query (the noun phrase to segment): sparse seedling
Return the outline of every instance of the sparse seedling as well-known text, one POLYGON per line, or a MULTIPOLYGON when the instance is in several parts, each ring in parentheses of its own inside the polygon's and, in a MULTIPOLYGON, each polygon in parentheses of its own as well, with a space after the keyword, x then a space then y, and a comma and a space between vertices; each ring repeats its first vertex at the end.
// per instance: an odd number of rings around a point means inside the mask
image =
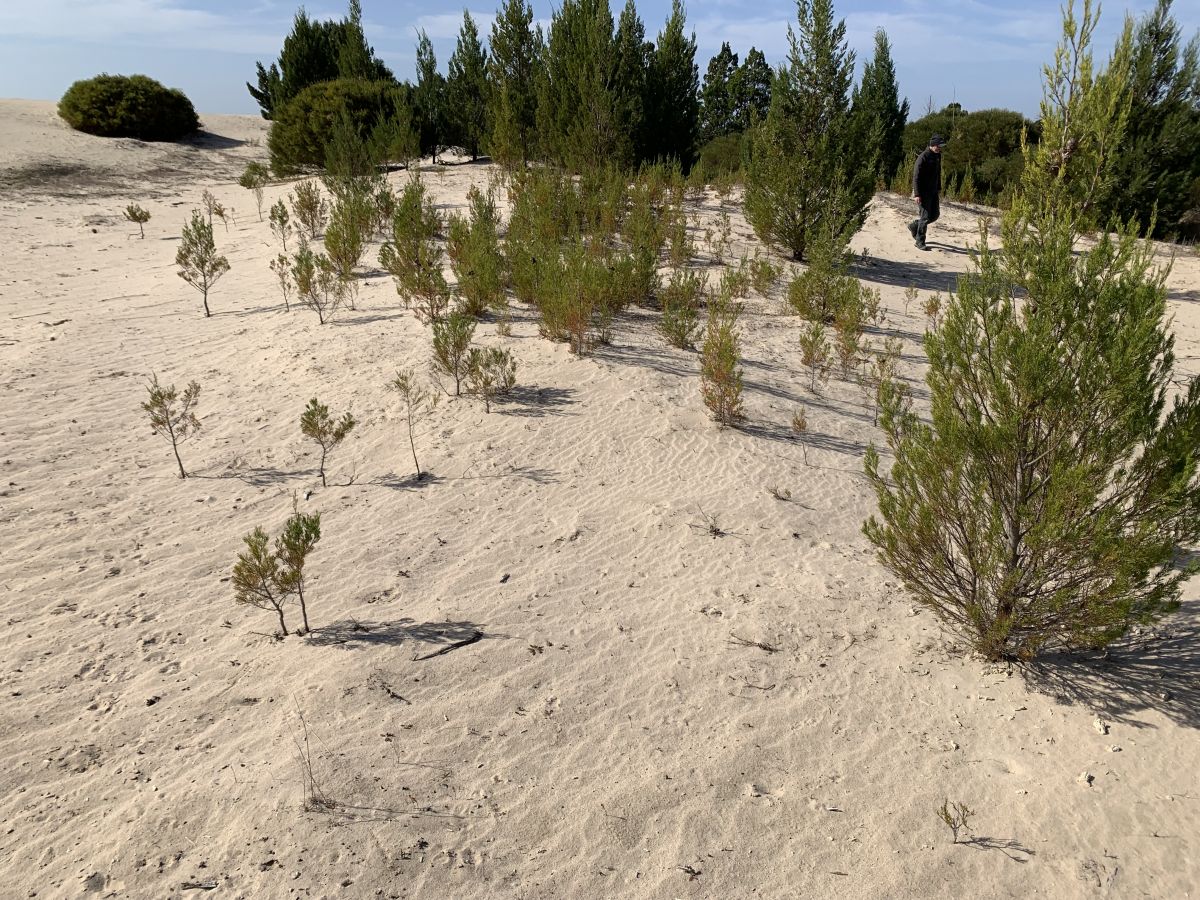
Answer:
POLYGON ((905 315, 909 315, 909 310, 910 304, 916 301, 919 292, 915 285, 910 284, 904 291, 904 307, 905 315))
POLYGON ((475 319, 465 312, 457 310, 444 319, 433 322, 433 356, 435 370, 454 379, 454 396, 460 396, 462 383, 467 374, 467 363, 468 351, 475 327, 475 319))
POLYGON ((735 303, 714 298, 710 307, 705 339, 701 351, 701 386, 702 398, 718 423, 727 426, 734 425, 744 417, 742 398, 743 384, 742 371, 738 368, 739 356, 739 338, 736 328, 738 309, 735 303))
POLYGON ((290 261, 286 254, 281 253, 269 263, 271 270, 275 273, 285 304, 285 310, 290 311, 290 300, 293 290, 293 284, 291 276, 291 266, 290 261))
POLYGON ((195 414, 195 409, 201 388, 198 382, 191 381, 180 397, 174 385, 162 387, 154 373, 147 386, 149 397, 142 405, 143 410, 149 414, 152 432, 170 441, 178 466, 181 479, 188 477, 179 454, 178 445, 195 435, 201 426, 195 414))
POLYGON ((470 395, 482 400, 485 404, 485 412, 490 413, 491 404, 499 397, 505 395, 514 387, 516 380, 515 376, 516 362, 508 350, 500 348, 471 348, 467 358, 467 390, 470 395))
POLYGON ((750 271, 751 279, 755 292, 766 298, 775 285, 782 273, 782 267, 773 263, 769 257, 757 255, 750 262, 750 271))
POLYGON ((832 357, 830 346, 826 337, 825 325, 819 321, 809 321, 801 331, 800 338, 801 362, 810 370, 810 390, 816 394, 818 380, 823 381, 827 378, 832 357))
POLYGON ((332 261, 324 254, 314 254, 305 241, 300 247, 293 256, 291 275, 300 302, 317 313, 320 325, 331 321, 347 298, 351 286, 342 279, 332 261))
POLYGON ((401 370, 386 386, 399 394, 403 403, 407 431, 418 482, 423 476, 420 468, 415 445, 415 433, 418 423, 429 416, 437 407, 439 397, 427 388, 418 384, 412 370, 401 370))
POLYGON ((209 290, 230 267, 227 259, 217 253, 213 239, 212 228, 198 211, 193 211, 190 224, 184 227, 181 242, 176 255, 176 263, 179 267, 178 275, 201 293, 206 317, 211 316, 207 301, 209 290))
POLYGON ((800 405, 794 413, 791 423, 791 430, 801 445, 804 464, 809 465, 807 454, 807 443, 808 439, 809 425, 806 411, 804 407, 800 405))
POLYGON ((929 296, 925 301, 922 308, 930 324, 930 330, 936 331, 939 325, 941 309, 941 299, 939 294, 935 293, 929 296))
POLYGON ((332 417, 327 406, 318 402, 317 398, 312 398, 301 417, 300 422, 302 434, 318 444, 321 450, 319 472, 323 486, 327 486, 325 470, 325 464, 328 454, 340 445, 357 424, 350 412, 344 413, 340 420, 332 417))
POLYGON ((144 239, 144 224, 150 220, 151 216, 150 212, 136 204, 128 204, 123 212, 124 218, 128 221, 139 225, 139 235, 140 239, 144 239))
POLYGON ((210 191, 206 190, 202 194, 202 203, 208 215, 208 223, 211 229, 214 216, 222 221, 228 233, 228 217, 229 214, 225 208, 215 197, 210 191))
POLYGON ((292 211, 299 227, 306 231, 308 240, 313 241, 323 232, 328 218, 329 206, 316 183, 312 181, 303 181, 298 184, 292 196, 292 211))
POLYGON ((947 826, 951 830, 953 843, 957 845, 960 830, 969 830, 969 820, 975 813, 962 803, 956 802, 952 804, 947 798, 940 807, 935 809, 938 816, 947 826))
POLYGON ((284 200, 280 199, 271 207, 269 218, 271 230, 275 237, 281 241, 283 253, 287 253, 287 247, 288 239, 292 233, 291 217, 288 211, 287 205, 284 200))
POLYGON ((713 538, 717 538, 725 536, 729 533, 720 527, 716 516, 706 513, 701 507, 697 506, 697 509, 701 518, 701 524, 692 524, 690 527, 703 531, 713 538))
POLYGON ((297 597, 301 609, 304 633, 310 632, 304 593, 305 581, 304 571, 307 558, 321 537, 320 513, 306 514, 299 511, 297 499, 293 496, 293 513, 276 539, 273 553, 268 547, 269 535, 260 526, 243 538, 247 549, 240 553, 234 567, 232 579, 235 595, 235 602, 260 609, 274 611, 278 616, 282 637, 288 635, 284 612, 286 604, 293 595, 297 597))
POLYGON ((252 191, 255 198, 258 215, 260 223, 263 219, 263 204, 264 190, 270 179, 270 173, 268 167, 258 161, 251 161, 246 167, 238 182, 240 186, 252 191))

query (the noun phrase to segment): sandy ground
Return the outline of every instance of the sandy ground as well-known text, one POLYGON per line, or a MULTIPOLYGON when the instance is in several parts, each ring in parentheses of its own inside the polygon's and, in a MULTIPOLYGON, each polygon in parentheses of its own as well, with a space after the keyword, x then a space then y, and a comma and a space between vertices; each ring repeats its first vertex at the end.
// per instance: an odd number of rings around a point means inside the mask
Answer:
MULTIPOLYGON (((782 313, 780 296, 750 297, 742 327, 748 425, 719 430, 700 403, 697 355, 666 347, 646 310, 620 319, 612 345, 583 360, 538 337, 532 313, 518 306, 511 338, 480 325, 477 342, 508 346, 519 359, 520 392, 489 415, 468 399, 444 403, 418 443, 431 479, 414 484, 397 401, 383 387, 399 366, 427 370, 430 338, 379 272, 363 279, 359 308, 322 327, 310 311, 283 312, 267 265, 275 244, 235 177, 247 161, 265 157, 264 123, 249 117, 205 117, 206 135, 194 145, 166 146, 72 134, 45 102, 1 101, 0 114, 0 640, 0 894, 6 897, 841 898, 1191 897, 1200 883, 1199 582, 1155 642, 1116 650, 1108 664, 1015 673, 959 654, 876 561, 859 528, 875 504, 861 473, 864 448, 881 439, 855 385, 834 379, 814 397, 800 371, 797 320, 782 313), (228 577, 243 535, 259 524, 278 531, 296 492, 323 517, 323 538, 310 562, 312 637, 273 641, 270 615, 234 605, 228 577), (211 294, 211 320, 172 264, 182 224, 206 187, 237 213, 215 237, 233 267, 211 294), (151 435, 140 406, 149 372, 170 383, 201 382, 201 435, 181 450, 195 477, 179 480, 168 446, 151 435), (322 489, 297 420, 310 396, 357 416, 361 425, 330 461, 330 487, 322 489), (972 807, 972 842, 955 844, 933 811, 946 797, 972 807), (794 408, 809 408, 808 461, 788 430, 794 408), (129 201, 152 211, 143 241, 119 213, 129 201), (304 810, 309 774, 328 806, 304 810), (430 655, 480 631, 481 641, 430 655)), ((967 267, 979 211, 949 204, 923 255, 904 232, 907 201, 881 195, 855 245, 870 254, 858 273, 881 290, 889 333, 904 338, 904 373, 924 403, 921 300, 905 310, 904 287, 946 292, 967 267)), ((1194 255, 1177 259, 1171 282, 1181 372, 1200 373, 1200 266, 1194 255)), ((459 209, 488 168, 469 164, 426 176, 439 206, 459 209)), ((755 246, 739 209, 728 202, 738 252, 755 246)), ((711 194, 691 212, 711 224, 721 201, 711 194)))

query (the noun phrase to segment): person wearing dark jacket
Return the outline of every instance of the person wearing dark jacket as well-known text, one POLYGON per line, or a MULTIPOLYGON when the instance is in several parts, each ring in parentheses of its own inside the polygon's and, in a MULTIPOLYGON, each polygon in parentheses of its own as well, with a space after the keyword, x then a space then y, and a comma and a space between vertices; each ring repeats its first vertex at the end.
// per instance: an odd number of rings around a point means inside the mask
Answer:
POLYGON ((928 147, 918 157, 914 171, 913 188, 913 199, 918 202, 919 214, 917 219, 908 224, 908 228, 914 239, 918 249, 927 250, 926 241, 928 225, 936 221, 940 214, 939 196, 941 181, 941 152, 947 141, 941 134, 934 134, 931 138, 928 147))

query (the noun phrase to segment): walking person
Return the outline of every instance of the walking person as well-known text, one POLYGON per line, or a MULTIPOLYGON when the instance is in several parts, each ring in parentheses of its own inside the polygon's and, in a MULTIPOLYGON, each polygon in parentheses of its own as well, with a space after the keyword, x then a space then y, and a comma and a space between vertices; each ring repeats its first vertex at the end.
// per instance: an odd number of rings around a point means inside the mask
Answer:
POLYGON ((947 141, 941 134, 934 134, 931 138, 928 147, 918 157, 914 172, 912 199, 918 202, 919 214, 917 219, 909 223, 908 228, 914 239, 918 249, 925 251, 929 250, 926 243, 928 225, 938 220, 940 213, 939 197, 941 182, 941 152, 947 141))

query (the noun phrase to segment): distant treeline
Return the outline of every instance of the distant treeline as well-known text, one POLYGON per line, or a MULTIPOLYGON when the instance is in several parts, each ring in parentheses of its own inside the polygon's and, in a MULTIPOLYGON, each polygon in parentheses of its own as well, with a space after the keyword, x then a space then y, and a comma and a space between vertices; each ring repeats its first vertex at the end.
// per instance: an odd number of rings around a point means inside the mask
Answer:
MULTIPOLYGON (((725 42, 700 76, 694 35, 687 34, 684 7, 679 0, 652 42, 632 0, 628 0, 615 20, 607 0, 563 0, 544 33, 526 0, 504 0, 486 41, 467 11, 445 76, 441 74, 428 35, 418 34, 416 82, 399 81, 364 38, 360 0, 351 0, 346 19, 321 22, 298 10, 277 62, 258 66, 256 83, 247 85, 272 127, 272 167, 281 175, 324 166, 328 137, 339 122, 349 122, 382 160, 399 161, 453 147, 509 165, 545 160, 577 171, 601 164, 633 169, 646 162, 671 161, 705 182, 738 176, 748 163, 750 131, 765 124, 781 80, 795 77, 787 65, 774 70, 754 47, 742 58, 725 42)), ((1200 227, 1200 74, 1197 40, 1187 43, 1170 12, 1172 0, 1159 0, 1156 9, 1136 24, 1129 139, 1121 151, 1120 176, 1103 202, 1108 212, 1136 220, 1159 236, 1197 237, 1200 227)), ((850 93, 850 144, 855 164, 873 173, 875 184, 907 193, 913 160, 935 132, 951 139, 943 168, 947 196, 1003 205, 1022 168, 1021 139, 1037 143, 1041 126, 1012 110, 990 109, 968 112, 955 103, 910 122, 908 101, 900 98, 886 33, 878 31, 874 55, 850 93)), ((824 4, 800 0, 800 21, 825 19, 824 4)))

